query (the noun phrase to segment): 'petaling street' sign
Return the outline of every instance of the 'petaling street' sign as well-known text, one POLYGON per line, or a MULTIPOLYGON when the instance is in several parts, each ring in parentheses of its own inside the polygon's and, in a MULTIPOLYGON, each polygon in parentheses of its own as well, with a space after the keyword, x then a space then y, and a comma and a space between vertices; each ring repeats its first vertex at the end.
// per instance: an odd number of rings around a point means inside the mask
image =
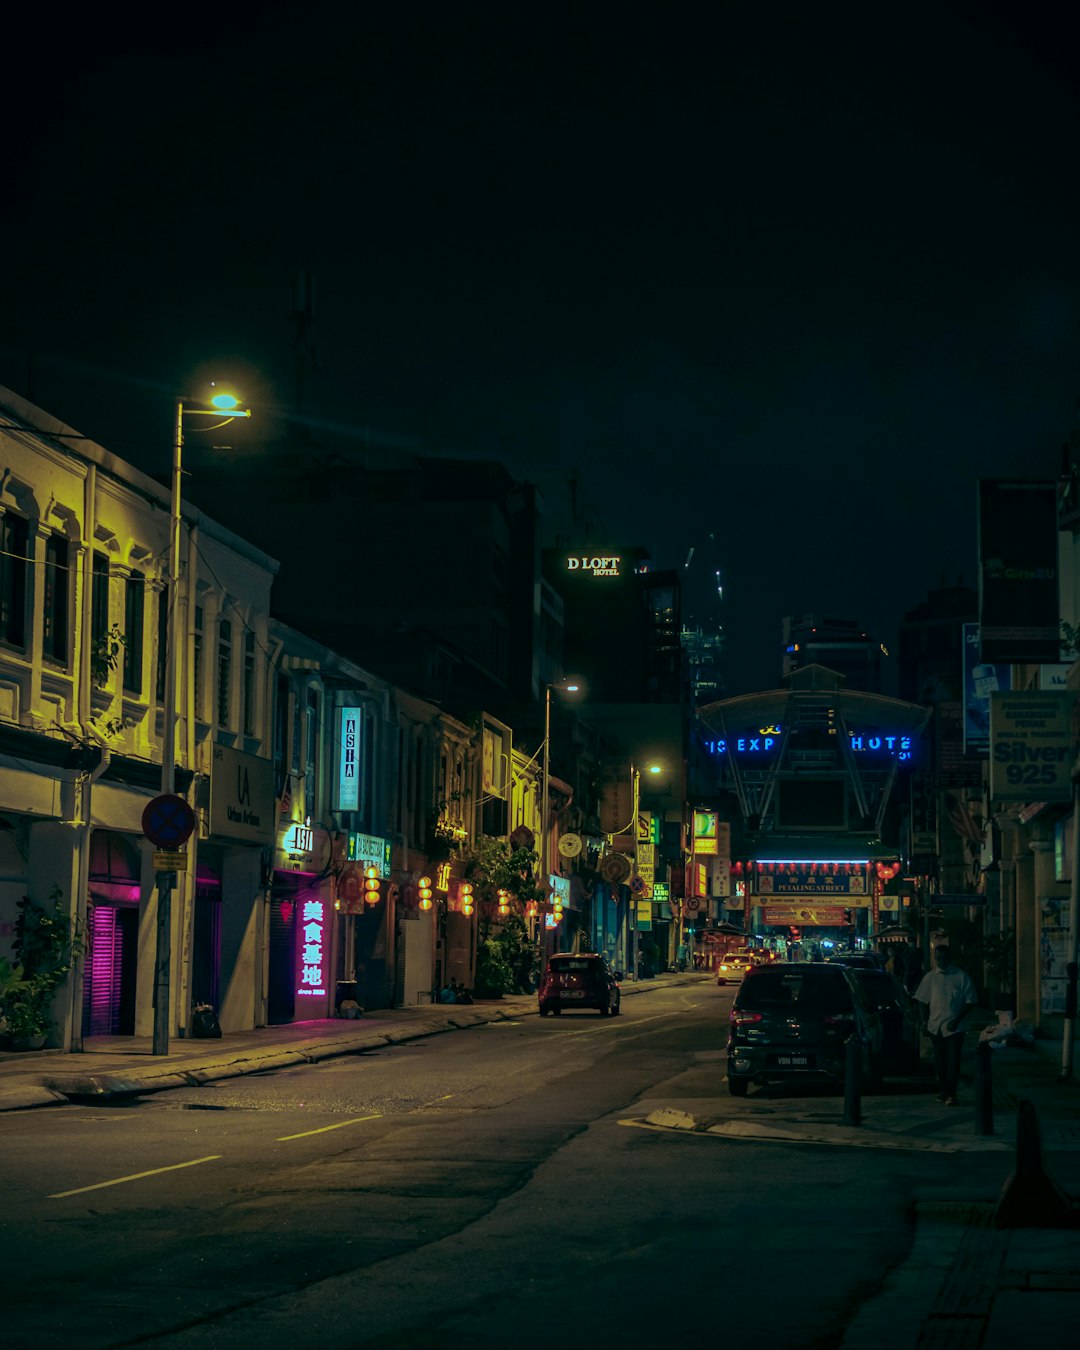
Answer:
POLYGON ((568 572, 591 572, 592 576, 607 577, 616 577, 620 575, 620 569, 621 557, 617 556, 570 555, 566 559, 566 568, 568 572))

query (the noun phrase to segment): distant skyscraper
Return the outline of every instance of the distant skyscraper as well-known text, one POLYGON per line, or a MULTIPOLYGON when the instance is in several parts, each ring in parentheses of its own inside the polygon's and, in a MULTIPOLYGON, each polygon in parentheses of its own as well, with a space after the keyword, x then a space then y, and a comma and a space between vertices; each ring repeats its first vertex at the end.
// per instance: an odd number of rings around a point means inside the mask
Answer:
POLYGON ((844 675, 846 688, 876 693, 882 692, 882 658, 885 653, 882 644, 871 636, 854 620, 831 618, 818 619, 813 613, 782 618, 782 676, 811 664, 819 664, 844 675))

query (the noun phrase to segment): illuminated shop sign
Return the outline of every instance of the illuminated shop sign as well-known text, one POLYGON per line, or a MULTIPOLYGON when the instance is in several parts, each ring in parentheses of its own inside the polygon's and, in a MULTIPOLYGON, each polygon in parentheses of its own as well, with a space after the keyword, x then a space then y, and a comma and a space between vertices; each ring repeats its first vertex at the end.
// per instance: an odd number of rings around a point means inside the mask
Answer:
POLYGON ((327 993, 324 978, 325 950, 325 916, 323 900, 315 898, 306 898, 300 902, 301 912, 301 921, 298 926, 298 960, 299 980, 296 992, 298 997, 309 998, 324 997, 327 993))
POLYGON ((391 870, 391 844, 389 840, 350 831, 348 835, 347 860, 377 867, 381 878, 389 878, 391 870))
POLYGON ((294 823, 287 829, 282 842, 282 847, 286 853, 297 856, 310 854, 314 852, 315 844, 315 832, 312 827, 301 823, 294 823))
MULTIPOLYGON (((883 753, 908 762, 912 757, 912 739, 910 735, 879 733, 849 733, 849 747, 853 753, 883 753)), ((766 755, 776 750, 780 744, 779 727, 770 728, 768 734, 759 733, 733 738, 721 738, 705 741, 705 747, 711 754, 725 754, 731 751, 739 754, 756 755, 766 755)))
POLYGON ((340 712, 338 791, 338 810, 359 810, 359 754, 360 732, 362 709, 353 707, 341 707, 340 712))
POLYGON ((621 556, 605 556, 571 555, 566 558, 566 568, 568 572, 588 572, 594 576, 615 577, 620 575, 621 556))

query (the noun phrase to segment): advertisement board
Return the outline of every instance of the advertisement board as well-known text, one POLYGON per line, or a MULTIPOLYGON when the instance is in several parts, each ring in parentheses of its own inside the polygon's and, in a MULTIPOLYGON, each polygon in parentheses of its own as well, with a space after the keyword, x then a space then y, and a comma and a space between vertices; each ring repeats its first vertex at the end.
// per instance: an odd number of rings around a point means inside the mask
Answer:
POLYGON ((990 697, 992 693, 1011 690, 1011 666, 1007 664, 993 664, 982 661, 980 654, 980 629, 978 623, 963 624, 963 694, 964 714, 963 733, 964 753, 985 758, 989 751, 990 725, 990 697))
POLYGON ((242 752, 223 745, 215 745, 213 749, 210 782, 210 827, 212 836, 268 847, 275 842, 276 808, 273 765, 271 760, 242 752))
POLYGON ((1072 795, 1071 770, 1076 758, 1075 734, 1072 725, 1075 696, 1072 692, 1038 691, 996 693, 991 696, 990 795, 996 801, 1045 802, 1068 802, 1072 795))

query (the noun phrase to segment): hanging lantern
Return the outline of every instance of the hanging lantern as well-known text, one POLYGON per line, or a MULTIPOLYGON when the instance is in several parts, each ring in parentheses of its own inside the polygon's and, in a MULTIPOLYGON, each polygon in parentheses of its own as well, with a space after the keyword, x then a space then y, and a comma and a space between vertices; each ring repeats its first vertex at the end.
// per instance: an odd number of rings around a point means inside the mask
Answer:
POLYGON ((537 902, 533 900, 528 903, 526 910, 526 916, 531 919, 537 917, 538 913, 538 907, 537 902))
POLYGON ((422 876, 418 881, 419 908, 423 911, 429 911, 432 907, 432 879, 428 876, 422 876))
POLYGON ((498 911, 499 915, 504 917, 509 914, 510 907, 509 902, 509 893, 504 889, 500 888, 497 892, 498 911))
POLYGON ((474 911, 473 887, 471 883, 463 882, 459 888, 459 892, 460 912, 466 916, 471 916, 474 911))

